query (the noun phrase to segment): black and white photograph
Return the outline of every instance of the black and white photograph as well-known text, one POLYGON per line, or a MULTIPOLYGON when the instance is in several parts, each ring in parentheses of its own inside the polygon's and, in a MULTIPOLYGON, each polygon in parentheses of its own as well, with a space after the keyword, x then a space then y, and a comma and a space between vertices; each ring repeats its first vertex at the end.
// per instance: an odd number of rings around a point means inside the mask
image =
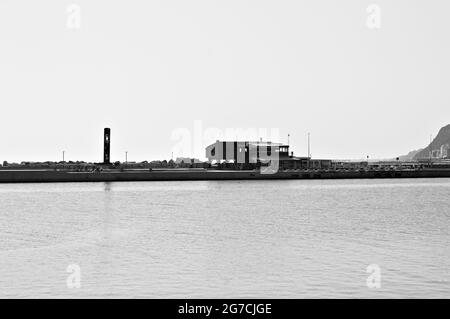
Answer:
POLYGON ((167 316, 206 318, 237 315, 269 318, 278 311, 273 300, 333 299, 446 299, 450 298, 450 4, 447 0, 277 0, 39 0, 0 0, 0 299, 134 299, 181 300, 167 310, 167 316))

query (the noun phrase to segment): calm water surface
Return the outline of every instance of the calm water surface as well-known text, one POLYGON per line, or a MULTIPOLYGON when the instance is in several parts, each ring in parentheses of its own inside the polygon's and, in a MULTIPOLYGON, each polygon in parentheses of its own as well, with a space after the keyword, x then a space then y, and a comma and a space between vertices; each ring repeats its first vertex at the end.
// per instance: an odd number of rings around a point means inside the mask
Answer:
POLYGON ((252 181, 46 184, 0 185, 0 297, 122 297, 183 298, 254 297, 258 298, 349 297, 450 297, 450 179, 407 180, 271 181, 252 181), (381 288, 368 289, 366 268, 372 264, 380 265, 381 273, 381 288), (73 264, 79 265, 81 272, 81 288, 69 289, 66 282, 69 275, 67 267, 73 264))

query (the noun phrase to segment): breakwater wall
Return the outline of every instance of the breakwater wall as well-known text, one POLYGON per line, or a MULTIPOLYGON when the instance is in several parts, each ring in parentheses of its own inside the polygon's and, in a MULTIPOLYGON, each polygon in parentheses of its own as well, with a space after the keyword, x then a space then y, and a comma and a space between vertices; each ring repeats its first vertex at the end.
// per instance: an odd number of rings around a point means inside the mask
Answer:
POLYGON ((52 170, 0 170, 0 183, 17 183, 70 182, 109 182, 132 181, 168 181, 201 180, 259 180, 282 179, 364 179, 387 178, 437 178, 450 177, 450 169, 436 169, 402 170, 379 171, 373 170, 364 171, 316 170, 292 170, 280 171, 274 174, 262 174, 257 170, 250 171, 200 170, 188 170, 169 169, 167 170, 132 170, 128 171, 112 170, 106 170, 99 172, 54 171, 52 170))

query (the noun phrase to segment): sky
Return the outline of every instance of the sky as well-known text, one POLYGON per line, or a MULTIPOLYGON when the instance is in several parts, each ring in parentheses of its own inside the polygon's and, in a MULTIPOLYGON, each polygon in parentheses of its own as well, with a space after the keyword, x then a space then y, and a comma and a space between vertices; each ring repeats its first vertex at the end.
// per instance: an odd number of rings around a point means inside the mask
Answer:
POLYGON ((218 139, 270 139, 275 142, 288 142, 295 155, 307 155, 307 133, 311 133, 311 153, 313 157, 339 159, 392 158, 427 145, 431 134, 436 135, 441 127, 450 123, 450 20, 448 16, 450 2, 446 0, 339 0, 229 0, 225 1, 203 0, 120 1, 2 0, 0 4, 0 162, 62 160, 63 149, 67 160, 101 161, 103 127, 112 128, 112 160, 124 161, 127 150, 129 161, 155 160, 181 156, 205 158, 204 148, 218 139))

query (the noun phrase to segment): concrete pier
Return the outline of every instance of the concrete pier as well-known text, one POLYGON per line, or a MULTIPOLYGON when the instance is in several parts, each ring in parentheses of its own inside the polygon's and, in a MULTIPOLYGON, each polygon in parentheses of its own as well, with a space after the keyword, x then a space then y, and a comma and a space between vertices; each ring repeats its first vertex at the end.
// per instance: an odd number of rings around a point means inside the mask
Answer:
POLYGON ((142 170, 108 170, 89 172, 42 170, 0 170, 0 183, 24 183, 65 182, 109 182, 132 181, 173 181, 196 180, 259 180, 282 179, 365 179, 388 178, 450 178, 450 169, 431 169, 409 170, 366 170, 288 170, 280 171, 274 174, 263 174, 258 170, 248 170, 244 171, 236 170, 180 169, 142 170))

